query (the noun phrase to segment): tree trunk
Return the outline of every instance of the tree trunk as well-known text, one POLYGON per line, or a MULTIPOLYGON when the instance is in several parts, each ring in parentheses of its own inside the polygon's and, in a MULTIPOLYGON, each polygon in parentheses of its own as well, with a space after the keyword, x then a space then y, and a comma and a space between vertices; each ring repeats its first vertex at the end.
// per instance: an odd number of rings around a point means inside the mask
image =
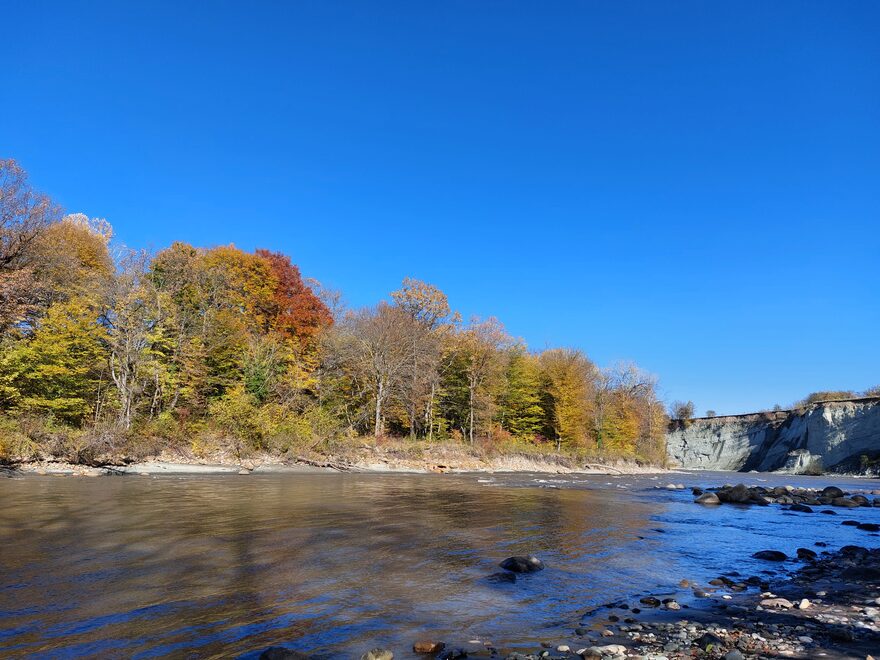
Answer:
POLYGON ((380 380, 378 384, 376 399, 375 421, 374 428, 374 436, 378 438, 382 435, 383 428, 382 421, 382 406, 384 395, 384 381, 380 380))
POLYGON ((433 438, 433 407, 436 385, 432 381, 430 397, 427 403, 425 421, 428 427, 428 438, 430 442, 433 438))
POLYGON ((474 427, 475 387, 472 382, 469 387, 469 436, 470 444, 474 445, 474 427))

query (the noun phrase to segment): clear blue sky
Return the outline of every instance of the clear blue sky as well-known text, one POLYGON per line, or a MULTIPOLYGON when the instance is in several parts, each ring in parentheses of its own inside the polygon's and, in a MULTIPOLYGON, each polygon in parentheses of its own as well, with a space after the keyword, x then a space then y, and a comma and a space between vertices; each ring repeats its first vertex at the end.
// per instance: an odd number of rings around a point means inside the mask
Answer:
POLYGON ((205 246, 232 242, 243 248, 267 247, 288 252, 307 275, 341 289, 354 307, 376 302, 408 275, 438 284, 463 314, 495 315, 533 347, 577 345, 601 365, 628 358, 660 376, 664 397, 694 399, 698 411, 738 412, 788 403, 817 388, 865 388, 880 382, 880 2, 586 2, 43 2, 4 2, 4 62, 0 72, 0 154, 19 159, 36 183, 69 209, 108 219, 126 244, 158 248, 178 239, 205 246))

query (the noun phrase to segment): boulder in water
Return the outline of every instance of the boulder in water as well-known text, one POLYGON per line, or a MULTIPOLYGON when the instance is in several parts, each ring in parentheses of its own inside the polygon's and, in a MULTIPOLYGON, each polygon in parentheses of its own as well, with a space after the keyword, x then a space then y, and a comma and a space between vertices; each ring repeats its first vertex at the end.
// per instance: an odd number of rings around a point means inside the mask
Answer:
POLYGON ((779 562, 787 560, 787 555, 781 551, 773 550, 764 550, 756 552, 751 556, 754 558, 769 561, 775 561, 779 562))
POLYGON ((753 497, 753 494, 748 487, 743 484, 739 484, 732 487, 719 490, 717 494, 721 501, 727 503, 736 503, 745 504, 750 503, 753 497))
POLYGON ((798 558, 808 560, 815 560, 817 557, 817 553, 810 549, 801 547, 797 549, 797 554, 798 558))
POLYGON ((533 555, 527 556, 516 556, 510 557, 501 562, 499 566, 504 569, 516 573, 527 573, 539 571, 544 569, 544 565, 542 561, 533 555))

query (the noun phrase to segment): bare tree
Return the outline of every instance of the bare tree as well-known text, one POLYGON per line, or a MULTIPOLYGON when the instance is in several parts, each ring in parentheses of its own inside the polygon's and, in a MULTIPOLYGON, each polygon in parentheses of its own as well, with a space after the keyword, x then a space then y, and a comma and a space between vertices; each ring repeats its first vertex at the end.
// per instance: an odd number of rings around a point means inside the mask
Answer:
POLYGON ((670 418, 685 421, 693 418, 695 414, 695 407, 692 401, 682 402, 684 401, 674 401, 670 406, 670 418))
POLYGON ((464 370, 467 392, 468 417, 467 422, 467 434, 469 441, 473 445, 478 417, 491 418, 493 399, 489 386, 503 372, 502 350, 509 346, 511 341, 502 324, 493 316, 483 321, 473 318, 469 326, 459 333, 456 338, 456 350, 464 364, 464 370))
POLYGON ((61 218, 60 208, 51 201, 49 197, 32 189, 28 182, 26 173, 13 159, 0 159, 0 332, 24 319, 40 299, 40 289, 35 275, 36 265, 35 243, 46 227, 61 218))
POLYGON ((409 314, 397 307, 382 303, 375 308, 363 310, 348 317, 344 323, 349 340, 341 343, 340 347, 346 354, 343 358, 354 378, 363 380, 367 391, 371 394, 373 411, 373 432, 376 437, 383 435, 385 428, 385 405, 394 395, 398 394, 412 358, 411 337, 413 321, 409 314))
POLYGON ((446 295, 435 286, 410 278, 405 278, 400 289, 391 294, 396 306, 409 316, 412 321, 410 328, 410 363, 407 369, 409 373, 403 387, 411 438, 415 438, 421 410, 425 411, 424 419, 430 436, 433 431, 433 404, 438 384, 438 370, 441 358, 443 331, 450 315, 450 309, 446 295))
POLYGON ((138 399, 148 388, 152 387, 154 403, 151 407, 152 413, 161 391, 161 387, 158 370, 148 368, 153 360, 150 351, 155 340, 153 335, 160 313, 156 305, 156 292, 147 274, 149 258, 145 252, 131 250, 120 259, 118 272, 111 282, 108 308, 103 317, 108 330, 110 374, 118 392, 120 406, 118 422, 122 428, 130 428, 133 414, 136 408, 138 399))
POLYGON ((27 173, 12 159, 0 160, 0 271, 8 271, 28 265, 29 249, 41 232, 49 224, 59 219, 61 214, 59 207, 53 203, 49 197, 32 189, 27 180, 27 173))

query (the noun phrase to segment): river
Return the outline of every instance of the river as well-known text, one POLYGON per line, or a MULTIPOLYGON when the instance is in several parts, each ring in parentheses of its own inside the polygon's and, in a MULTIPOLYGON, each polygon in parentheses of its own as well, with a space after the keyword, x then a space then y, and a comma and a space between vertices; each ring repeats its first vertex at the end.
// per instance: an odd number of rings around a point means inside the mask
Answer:
POLYGON ((328 658, 355 657, 375 646, 393 649, 396 658, 407 658, 414 640, 426 638, 461 644, 476 640, 506 649, 535 649, 539 641, 576 643, 571 634, 586 612, 610 601, 679 592, 679 580, 705 581, 731 569, 750 576, 768 568, 749 556, 758 549, 778 549, 793 555, 796 548, 824 540, 832 550, 848 543, 877 545, 871 534, 839 524, 847 518, 880 523, 880 509, 841 510, 837 516, 783 512, 779 507, 695 506, 690 492, 657 488, 671 481, 689 486, 733 483, 880 488, 878 481, 752 474, 688 473, 656 476, 316 474, 72 478, 31 476, 0 481, 0 657, 255 658, 267 646, 280 645, 328 658), (504 584, 487 579, 506 556, 532 552, 545 562, 547 569, 504 584))

